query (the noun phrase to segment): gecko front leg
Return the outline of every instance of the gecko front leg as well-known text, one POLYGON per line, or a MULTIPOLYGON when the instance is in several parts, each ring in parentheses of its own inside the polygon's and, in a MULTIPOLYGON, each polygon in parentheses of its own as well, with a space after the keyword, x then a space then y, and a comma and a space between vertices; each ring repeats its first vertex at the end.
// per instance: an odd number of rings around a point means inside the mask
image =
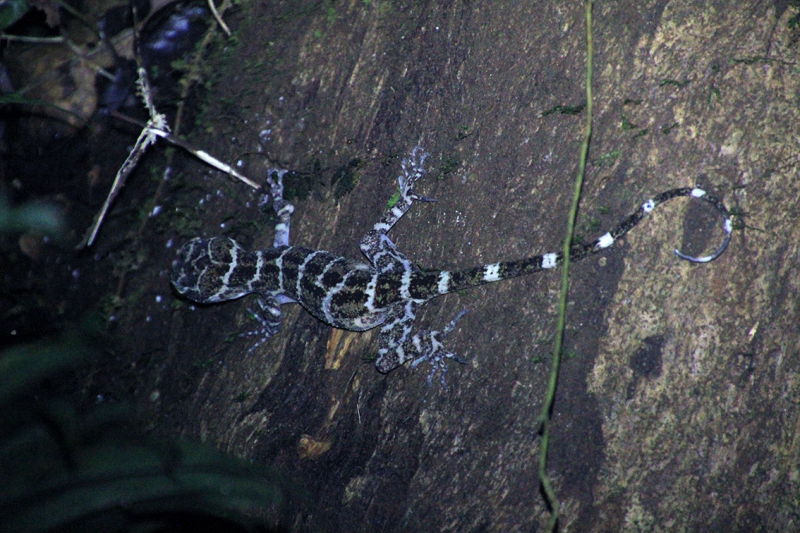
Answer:
MULTIPOLYGON (((271 193, 263 195, 259 202, 259 207, 264 211, 269 204, 270 200, 277 217, 273 242, 273 248, 289 246, 291 216, 294 211, 294 205, 283 198, 284 189, 282 179, 289 170, 283 169, 269 168, 266 181, 271 193)), ((242 336, 258 336, 262 337, 248 350, 248 354, 280 331, 282 320, 281 305, 287 303, 293 303, 294 299, 275 291, 260 291, 258 302, 261 310, 257 311, 247 308, 248 312, 260 323, 261 327, 246 333, 242 336)), ((263 252, 255 252, 257 263, 263 262, 263 252)))
POLYGON ((285 246, 289 246, 290 223, 294 208, 293 204, 283 198, 284 187, 282 182, 283 178, 289 171, 285 169, 269 168, 267 175, 267 184, 270 188, 270 194, 262 196, 259 202, 259 206, 262 210, 266 209, 271 198, 272 202, 272 206, 277 216, 277 222, 275 226, 275 234, 273 243, 273 247, 285 246))

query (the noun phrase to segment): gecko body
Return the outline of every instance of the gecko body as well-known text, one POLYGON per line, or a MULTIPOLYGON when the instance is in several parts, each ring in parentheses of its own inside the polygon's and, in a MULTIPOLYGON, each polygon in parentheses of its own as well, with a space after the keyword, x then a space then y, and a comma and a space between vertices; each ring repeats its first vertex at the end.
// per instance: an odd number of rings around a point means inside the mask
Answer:
MULTIPOLYGON (((338 328, 359 331, 380 327, 377 369, 385 373, 409 361, 415 366, 426 360, 433 364, 431 375, 440 367, 443 380, 446 358, 460 359, 443 347, 442 340, 466 311, 462 311, 442 331, 414 330, 415 315, 420 305, 438 296, 484 284, 554 268, 563 261, 562 253, 548 253, 519 260, 493 263, 460 270, 423 270, 409 260, 395 247, 387 233, 415 202, 432 201, 413 192, 414 183, 425 174, 424 163, 428 155, 418 146, 402 164, 403 173, 399 177, 400 198, 361 240, 361 249, 369 263, 354 261, 330 252, 289 245, 289 228, 294 206, 283 198, 282 178, 286 171, 270 169, 268 179, 277 219, 275 239, 272 247, 249 253, 229 237, 195 238, 182 246, 173 265, 172 282, 178 292, 191 300, 202 303, 224 302, 250 294, 258 294, 261 312, 255 315, 261 324, 262 342, 281 328, 281 304, 296 302, 321 321, 338 328)), ((570 260, 582 259, 609 247, 620 237, 629 231, 658 205, 676 197, 693 197, 709 203, 724 217, 725 238, 721 246, 710 256, 694 257, 674 251, 683 259, 695 262, 708 262, 721 256, 730 241, 732 225, 727 208, 721 201, 696 188, 680 188, 666 191, 646 202, 613 229, 591 243, 572 245, 570 260)))

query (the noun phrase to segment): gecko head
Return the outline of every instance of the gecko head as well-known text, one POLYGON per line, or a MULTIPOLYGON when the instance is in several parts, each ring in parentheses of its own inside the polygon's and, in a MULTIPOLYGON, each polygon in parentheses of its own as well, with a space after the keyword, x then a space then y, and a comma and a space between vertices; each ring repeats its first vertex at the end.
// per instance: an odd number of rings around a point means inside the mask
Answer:
POLYGON ((215 237, 210 239, 195 238, 186 243, 179 249, 173 265, 171 277, 172 284, 181 295, 200 303, 214 303, 238 298, 252 292, 242 277, 249 269, 251 255, 229 237, 215 237))

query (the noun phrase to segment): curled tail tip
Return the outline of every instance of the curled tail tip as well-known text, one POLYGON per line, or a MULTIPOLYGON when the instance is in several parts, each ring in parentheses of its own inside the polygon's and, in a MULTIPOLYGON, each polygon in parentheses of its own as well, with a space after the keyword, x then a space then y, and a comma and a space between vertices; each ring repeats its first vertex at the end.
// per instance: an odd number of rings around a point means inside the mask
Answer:
POLYGON ((696 263, 708 263, 720 257, 726 250, 731 240, 733 226, 728 209, 721 201, 713 197, 707 196, 705 192, 701 189, 693 189, 691 193, 692 197, 700 198, 714 205, 724 218, 725 237, 722 243, 715 252, 707 256, 698 257, 685 254, 676 249, 674 251, 677 256, 685 260, 696 263))
POLYGON ((731 233, 726 231, 726 236, 723 242, 717 250, 709 256, 697 257, 684 254, 676 249, 674 251, 677 256, 685 260, 696 263, 708 263, 718 258, 726 251, 731 239, 731 233))

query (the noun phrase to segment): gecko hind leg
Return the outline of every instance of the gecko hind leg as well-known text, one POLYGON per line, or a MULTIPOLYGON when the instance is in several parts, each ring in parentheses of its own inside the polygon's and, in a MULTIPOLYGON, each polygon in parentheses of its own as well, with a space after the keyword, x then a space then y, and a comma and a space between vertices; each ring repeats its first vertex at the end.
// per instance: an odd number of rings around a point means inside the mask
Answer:
POLYGON ((454 317, 452 321, 441 331, 433 331, 427 330, 416 334, 412 337, 411 341, 418 349, 419 356, 411 363, 411 367, 415 368, 424 361, 430 361, 432 367, 427 379, 428 385, 431 386, 433 377, 438 370, 440 374, 440 380, 442 388, 446 389, 445 377, 447 370, 446 359, 452 359, 461 364, 466 364, 466 361, 455 353, 447 351, 441 341, 445 337, 453 330, 458 320, 464 316, 468 311, 468 309, 464 309, 454 317))
POLYGON ((400 193, 400 197, 396 203, 386 211, 382 217, 362 239, 360 246, 362 252, 369 260, 371 264, 381 272, 390 271, 408 263, 407 259, 394 245, 387 233, 408 210, 415 201, 432 202, 436 200, 414 194, 413 189, 414 183, 425 175, 424 163, 429 155, 418 145, 413 149, 409 158, 405 158, 401 163, 403 172, 397 179, 400 193))

